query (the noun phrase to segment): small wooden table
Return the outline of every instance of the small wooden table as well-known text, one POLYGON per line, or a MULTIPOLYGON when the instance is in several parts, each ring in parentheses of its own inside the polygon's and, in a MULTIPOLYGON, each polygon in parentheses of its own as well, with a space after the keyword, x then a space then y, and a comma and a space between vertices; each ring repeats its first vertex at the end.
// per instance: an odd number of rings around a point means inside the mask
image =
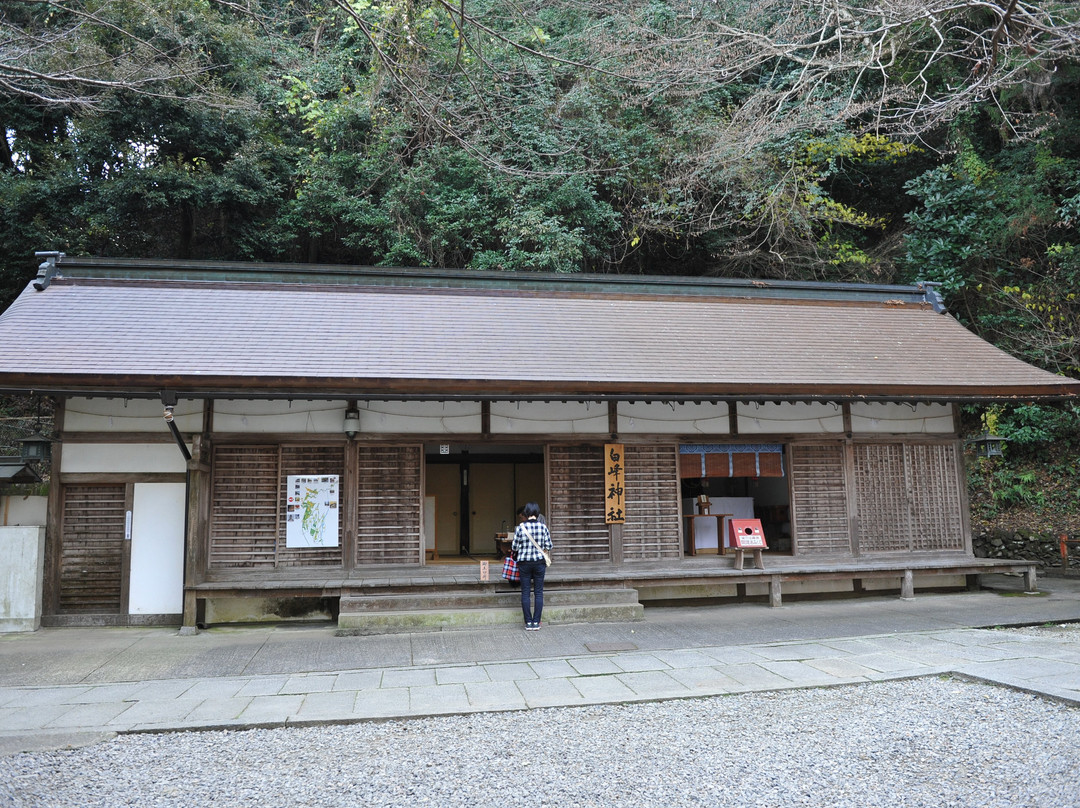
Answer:
POLYGON ((508 533, 495 533, 495 542, 496 552, 499 559, 503 559, 510 556, 512 548, 512 535, 508 533))
POLYGON ((683 516, 687 523, 687 534, 689 541, 689 555, 697 555, 697 549, 695 539, 695 520, 700 519, 716 519, 717 554, 723 554, 725 550, 724 543, 724 519, 732 516, 732 514, 722 513, 716 514, 690 514, 683 516))

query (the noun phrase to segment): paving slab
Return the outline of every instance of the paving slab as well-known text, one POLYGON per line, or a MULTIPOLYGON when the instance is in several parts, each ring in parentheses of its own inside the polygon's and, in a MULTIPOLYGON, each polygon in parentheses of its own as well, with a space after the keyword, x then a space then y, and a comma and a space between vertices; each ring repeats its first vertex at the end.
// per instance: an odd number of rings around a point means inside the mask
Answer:
POLYGON ((299 695, 254 696, 240 715, 240 720, 248 724, 257 725, 270 722, 274 723, 278 722, 283 723, 289 718, 296 715, 302 705, 304 697, 299 695))
MULTIPOLYGON (((238 722, 246 709, 251 705, 254 697, 238 697, 231 698, 217 698, 204 700, 195 705, 190 712, 183 716, 183 720, 190 722, 221 721, 226 722, 238 722)), ((166 721, 164 717, 151 719, 138 716, 140 723, 155 724, 160 724, 166 721)))
POLYGON ((410 706, 409 689, 405 687, 397 687, 374 690, 357 691, 352 717, 359 718, 382 718, 410 716, 410 706))
POLYGON ((516 684, 529 708, 561 706, 572 706, 586 703, 584 698, 568 678, 556 679, 521 680, 516 684))
POLYGON ((495 682, 526 680, 539 678, 537 673, 528 662, 511 662, 494 664, 488 663, 482 666, 490 681, 495 682))
POLYGON ((338 673, 333 686, 334 691, 348 691, 371 690, 379 687, 382 680, 382 672, 375 670, 359 671, 338 673))
POLYGON ((356 691, 339 691, 337 692, 315 692, 307 694, 295 716, 296 720, 304 721, 317 720, 332 720, 353 714, 357 696, 356 691))
POLYGON ((119 715, 110 722, 113 726, 122 725, 129 728, 144 724, 158 724, 169 721, 170 719, 183 720, 193 711, 206 702, 198 699, 183 700, 177 699, 166 699, 164 700, 142 700, 132 703, 128 709, 119 715))
POLYGON ((336 682, 337 673, 322 675, 302 675, 290 677, 277 693, 282 695, 295 694, 308 694, 333 691, 336 682))
MULTIPOLYGON (((239 698, 248 697, 278 695, 291 677, 290 676, 259 677, 242 681, 239 689, 235 692, 234 696, 239 698)), ((375 674, 381 678, 381 672, 375 674)))
POLYGON ((444 685, 409 687, 410 715, 431 715, 462 712, 468 712, 471 708, 467 692, 463 684, 448 684, 444 685))
POLYGON ((688 694, 689 689, 679 681, 670 676, 667 670, 648 670, 619 674, 618 679, 628 686, 641 699, 659 699, 684 696, 688 694))
POLYGON ((471 666, 455 666, 436 670, 436 681, 438 685, 471 683, 488 681, 487 673, 483 666, 473 665, 471 666))
POLYGON ((384 670, 382 678, 382 688, 403 688, 436 685, 436 670, 429 668, 420 668, 418 669, 398 669, 384 670))
POLYGON ((811 664, 806 661, 782 660, 761 663, 761 667, 787 680, 797 686, 805 687, 822 686, 837 683, 838 679, 842 679, 846 677, 839 677, 811 664))
POLYGON ((719 668, 722 673, 739 683, 744 688, 750 688, 756 690, 762 690, 774 688, 786 688, 792 685, 791 680, 777 674, 758 664, 738 664, 723 666, 719 668))
POLYGON ((841 653, 826 643, 807 644, 803 643, 792 643, 783 645, 755 647, 754 653, 771 661, 790 661, 821 658, 831 656, 837 656, 841 653))
POLYGON ((477 710, 518 710, 527 708, 526 700, 514 681, 490 681, 464 684, 470 707, 477 710))
POLYGON ((742 688, 742 684, 714 667, 705 666, 670 670, 667 674, 683 685, 691 694, 712 695, 730 693, 742 688))
POLYGON ((653 654, 618 654, 611 657, 611 661, 622 670, 626 672, 657 671, 667 670, 671 667, 653 654))
POLYGON ((635 691, 618 677, 614 675, 599 675, 595 676, 584 676, 574 677, 569 680, 585 700, 590 702, 613 703, 634 699, 637 695, 635 691))
POLYGON ((567 660, 575 672, 583 676, 596 676, 614 674, 623 672, 623 668, 618 665, 609 657, 601 656, 599 657, 580 657, 567 660))

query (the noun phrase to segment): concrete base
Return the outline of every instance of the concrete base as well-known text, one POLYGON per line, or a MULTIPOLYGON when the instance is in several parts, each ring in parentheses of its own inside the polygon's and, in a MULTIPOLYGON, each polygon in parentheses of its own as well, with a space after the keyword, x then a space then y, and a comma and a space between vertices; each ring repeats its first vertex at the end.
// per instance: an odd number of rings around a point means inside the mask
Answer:
POLYGON ((332 598, 313 598, 237 597, 207 597, 205 603, 205 623, 210 624, 233 623, 254 623, 267 622, 272 623, 326 621, 332 620, 335 606, 332 598))
POLYGON ((45 539, 45 527, 17 526, 13 527, 0 527, 0 582, 6 582, 0 588, 0 633, 27 632, 35 631, 41 626, 42 608, 42 591, 45 539))

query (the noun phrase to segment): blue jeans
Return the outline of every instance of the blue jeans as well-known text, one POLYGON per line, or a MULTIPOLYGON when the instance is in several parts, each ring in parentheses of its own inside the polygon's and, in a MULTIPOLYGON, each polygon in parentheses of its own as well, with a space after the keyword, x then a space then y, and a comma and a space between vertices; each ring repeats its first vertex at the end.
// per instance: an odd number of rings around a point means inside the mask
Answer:
POLYGON ((521 600, 524 622, 527 624, 540 623, 543 609, 543 586, 546 569, 546 563, 542 560, 536 561, 519 561, 518 565, 521 575, 521 600), (530 609, 531 594, 535 588, 535 607, 530 609))

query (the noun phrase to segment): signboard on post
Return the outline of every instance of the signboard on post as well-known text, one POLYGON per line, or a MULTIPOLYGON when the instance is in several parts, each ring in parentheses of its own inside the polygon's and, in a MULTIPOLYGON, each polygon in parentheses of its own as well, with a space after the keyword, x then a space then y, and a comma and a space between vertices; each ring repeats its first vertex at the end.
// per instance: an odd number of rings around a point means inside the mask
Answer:
POLYGON ((624 478, 623 449, 623 444, 605 444, 604 448, 605 466, 605 524, 621 524, 625 522, 624 478))

